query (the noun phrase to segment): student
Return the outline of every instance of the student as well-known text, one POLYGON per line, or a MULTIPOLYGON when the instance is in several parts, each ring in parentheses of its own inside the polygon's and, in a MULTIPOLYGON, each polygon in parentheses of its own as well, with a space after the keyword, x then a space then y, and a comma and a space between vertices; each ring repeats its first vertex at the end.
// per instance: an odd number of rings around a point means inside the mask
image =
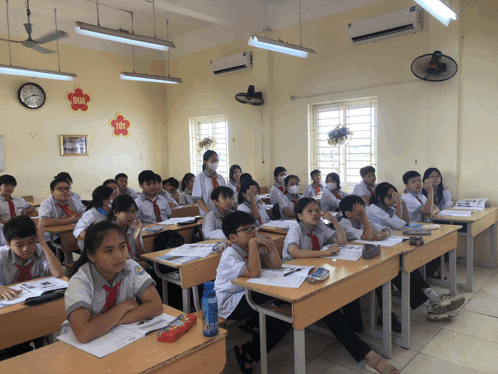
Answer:
POLYGON ((179 198, 179 204, 182 205, 187 205, 194 204, 194 201, 192 197, 192 191, 194 184, 195 175, 191 173, 186 173, 183 178, 181 187, 182 191, 179 198))
MULTIPOLYGON (((32 219, 25 216, 18 216, 9 220, 3 227, 3 231, 8 249, 0 250, 0 299, 7 300, 12 300, 18 297, 20 292, 6 286, 17 283, 50 275, 60 278, 63 274, 63 270, 62 266, 45 242, 44 222, 43 218, 39 220, 38 231, 32 219)), ((13 357, 28 352, 32 350, 31 341, 27 341, 7 349, 7 355, 13 357)), ((35 348, 40 348, 43 344, 45 336, 33 341, 35 348)), ((42 319, 39 323, 43 323, 42 319)))
POLYGON ((360 174, 362 181, 355 186, 353 190, 352 195, 360 196, 364 200, 367 205, 370 198, 374 193, 377 184, 375 183, 376 179, 376 172, 374 167, 370 166, 367 166, 360 169, 360 174))
MULTIPOLYGON (((257 237, 258 228, 254 223, 254 218, 246 212, 238 211, 228 215, 223 219, 222 228, 224 235, 231 241, 231 245, 223 251, 216 273, 215 288, 218 300, 218 313, 221 318, 239 321, 249 319, 258 319, 258 312, 251 308, 245 297, 245 289, 232 284, 232 280, 242 276, 252 278, 260 277, 262 265, 274 269, 279 269, 282 265, 280 256, 271 238, 257 237)), ((242 373, 247 374, 252 373, 252 362, 260 362, 260 341, 259 336, 255 336, 251 341, 244 344, 240 347, 234 346, 234 353, 242 373)), ((289 323, 267 315, 266 319, 267 351, 268 353, 282 340, 292 327, 289 323)), ((256 293, 252 293, 252 300, 257 304, 261 304, 272 299, 272 297, 256 293)))
POLYGON ((160 297, 154 286, 154 282, 141 266, 133 260, 127 259, 128 255, 126 244, 126 239, 122 231, 116 224, 106 221, 100 221, 89 226, 84 243, 84 249, 81 256, 70 270, 68 287, 65 293, 65 308, 67 319, 61 326, 61 335, 72 331, 79 342, 86 343, 102 335, 115 326, 134 322, 156 316, 162 313, 163 309, 160 297), (140 299, 140 306, 135 300, 140 299))
POLYGON ((287 170, 283 167, 279 166, 274 169, 274 176, 275 182, 273 186, 271 187, 269 195, 271 205, 274 205, 279 202, 279 199, 283 197, 286 193, 284 181, 287 176, 287 170))
MULTIPOLYGON (((72 186, 73 182, 73 181, 69 173, 65 172, 60 172, 53 178, 56 179, 63 179, 67 181, 70 187, 72 186)), ((81 196, 78 194, 74 192, 71 192, 71 197, 72 197, 81 201, 81 196)))
POLYGON ((240 189, 241 183, 240 178, 242 174, 241 166, 237 165, 233 165, 230 167, 229 174, 229 182, 227 183, 227 187, 231 188, 234 192, 234 197, 237 202, 238 199, 238 195, 237 195, 240 189))
POLYGON ((433 217, 439 212, 439 208, 433 204, 434 198, 433 188, 431 180, 427 179, 423 184, 420 174, 415 171, 408 171, 403 176, 403 182, 406 188, 401 198, 405 201, 409 214, 410 222, 422 222, 429 221, 429 217, 433 217), (422 194, 423 187, 427 192, 427 197, 422 194))
POLYGON ((128 186, 128 176, 124 173, 118 173, 115 177, 115 179, 118 185, 119 189, 119 194, 126 194, 130 196, 135 200, 138 196, 137 192, 133 189, 129 187, 128 186))
POLYGON ((179 206, 179 204, 171 195, 168 191, 163 188, 163 186, 162 179, 160 175, 156 174, 156 194, 165 198, 167 201, 171 210, 179 206))
POLYGON ((257 202, 262 202, 259 198, 260 188, 257 182, 253 180, 247 180, 243 182, 239 191, 238 200, 238 205, 237 210, 246 212, 252 215, 255 220, 255 224, 259 226, 259 225, 264 224, 271 221, 268 215, 264 203, 260 204, 257 202))
POLYGON ((88 205, 86 211, 78 221, 73 231, 73 235, 78 239, 78 247, 83 250, 84 239, 86 232, 86 230, 92 223, 105 220, 110 209, 111 203, 110 198, 114 191, 111 187, 105 186, 98 186, 92 193, 92 200, 88 205))
POLYGON ((340 181, 340 176, 336 173, 329 173, 326 178, 326 187, 323 191, 321 198, 320 205, 322 210, 333 211, 339 208, 339 204, 342 199, 348 195, 347 193, 341 190, 340 181))
POLYGON ((396 188, 389 183, 383 182, 376 187, 374 195, 371 197, 369 206, 366 210, 367 216, 370 221, 375 223, 393 229, 400 230, 410 223, 408 209, 405 200, 401 199, 396 188))
POLYGON ((321 171, 317 169, 314 169, 310 174, 312 181, 312 183, 306 187, 303 193, 304 198, 305 197, 311 197, 319 195, 322 193, 325 187, 325 183, 321 182, 321 171))
POLYGON ((211 199, 215 205, 215 209, 205 215, 202 227, 202 232, 205 240, 216 239, 227 239, 222 230, 222 219, 232 212, 231 208, 233 204, 233 190, 230 188, 225 186, 221 186, 214 189, 211 194, 211 199))
POLYGON ((171 177, 163 181, 162 180, 163 189, 167 192, 178 204, 180 195, 179 186, 179 181, 172 177, 171 177))
POLYGON ((113 192, 109 200, 112 202, 119 194, 119 190, 117 182, 113 179, 109 179, 105 181, 104 180, 103 186, 108 186, 112 188, 113 190, 113 192))
POLYGON ((159 223, 172 217, 171 210, 168 201, 162 196, 156 195, 157 187, 157 183, 156 174, 150 170, 143 170, 138 177, 139 184, 143 191, 135 200, 139 210, 136 219, 141 221, 145 224, 159 223))
POLYGON ((204 153, 203 158, 202 173, 200 173, 195 177, 192 195, 195 203, 199 204, 199 213, 203 216, 216 208, 210 197, 213 190, 217 187, 226 185, 225 180, 221 175, 216 172, 219 164, 219 158, 217 153, 213 150, 209 150, 204 153))
MULTIPOLYGON (((451 192, 443 186, 443 179, 441 174, 439 170, 435 167, 431 167, 426 170, 423 176, 423 182, 429 179, 431 181, 434 197, 434 204, 441 210, 447 209, 453 205, 451 192)), ((427 192, 425 188, 422 190, 422 194, 427 197, 428 190, 427 192)))
POLYGON ((281 196, 278 200, 279 208, 281 216, 281 220, 290 219, 295 218, 294 207, 298 200, 303 197, 299 193, 300 186, 300 182, 299 178, 295 175, 290 175, 285 178, 284 183, 286 190, 286 194, 281 196))
POLYGON ((242 175, 241 173, 240 179, 240 183, 241 183, 246 180, 251 180, 253 179, 251 174, 247 173, 243 173, 242 175))
POLYGON ((17 185, 16 179, 12 175, 5 174, 0 177, 0 223, 6 223, 10 219, 17 216, 22 215, 27 215, 35 211, 35 208, 33 207, 21 197, 13 197, 12 195, 17 185))

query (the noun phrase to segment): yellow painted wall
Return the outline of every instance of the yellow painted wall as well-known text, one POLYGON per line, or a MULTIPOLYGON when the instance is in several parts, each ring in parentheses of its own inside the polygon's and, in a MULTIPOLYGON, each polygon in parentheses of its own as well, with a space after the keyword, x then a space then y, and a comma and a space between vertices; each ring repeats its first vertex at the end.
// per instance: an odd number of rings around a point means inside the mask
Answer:
MULTIPOLYGON (((166 147, 165 89, 164 85, 119 80, 120 71, 132 71, 132 57, 61 45, 61 71, 76 73, 77 78, 71 82, 0 75, 0 114, 0 133, 5 139, 5 166, 3 172, 14 175, 18 182, 16 196, 33 195, 38 202, 49 195, 49 183, 59 171, 68 171, 74 180, 73 190, 88 200, 94 188, 108 178, 112 178, 119 172, 128 173, 130 187, 138 188, 137 174, 144 169, 151 169, 166 176, 167 164, 163 163, 166 147), (17 98, 18 88, 26 82, 35 82, 43 88, 47 97, 45 105, 38 110, 30 110, 20 104, 17 98), (88 135, 90 156, 60 156, 59 135, 78 134, 88 135), (72 112, 66 94, 79 86, 92 98, 87 112, 72 112), (121 111, 131 123, 130 137, 114 138, 108 121, 121 111)), ((12 44, 13 65, 52 70, 57 70, 56 54, 49 55, 33 52, 22 46, 12 44)), ((136 58, 136 72, 164 74, 164 62, 136 58)), ((0 43, 0 64, 8 64, 8 51, 6 43, 0 43)), ((55 44, 47 47, 55 49, 55 44)))

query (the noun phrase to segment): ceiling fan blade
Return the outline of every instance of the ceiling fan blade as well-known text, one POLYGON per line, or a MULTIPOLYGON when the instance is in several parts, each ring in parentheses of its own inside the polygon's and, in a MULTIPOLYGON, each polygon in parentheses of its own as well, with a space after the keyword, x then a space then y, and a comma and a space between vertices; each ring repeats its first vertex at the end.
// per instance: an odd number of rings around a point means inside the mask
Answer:
POLYGON ((0 41, 3 41, 15 43, 20 43, 20 41, 17 41, 5 39, 0 38, 0 41))
POLYGON ((30 23, 25 23, 23 24, 25 28, 25 29, 29 36, 30 34, 31 36, 32 30, 32 24, 30 23))
POLYGON ((49 42, 69 36, 69 34, 67 32, 59 30, 43 36, 37 39, 36 42, 39 44, 44 44, 48 42, 49 42))
POLYGON ((24 41, 20 43, 26 47, 33 49, 39 52, 48 54, 49 53, 54 53, 55 51, 50 50, 43 47, 42 47, 35 42, 31 41, 24 41))

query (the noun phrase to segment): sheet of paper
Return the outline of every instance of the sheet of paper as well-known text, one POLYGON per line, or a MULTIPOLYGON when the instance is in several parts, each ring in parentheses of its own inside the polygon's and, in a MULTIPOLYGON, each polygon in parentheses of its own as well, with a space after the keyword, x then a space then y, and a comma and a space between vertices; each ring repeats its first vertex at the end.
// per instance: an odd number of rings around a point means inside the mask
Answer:
POLYGON ((423 227, 423 225, 421 224, 409 224, 411 225, 406 225, 405 228, 410 229, 422 229, 423 227))
POLYGON ((287 229, 292 225, 296 224, 297 221, 291 220, 281 220, 283 221, 275 220, 277 221, 272 221, 264 224, 259 227, 276 228, 287 229))
POLYGON ((145 320, 139 321, 133 323, 121 325, 122 327, 130 330, 145 336, 148 332, 160 329, 164 327, 176 318, 170 315, 164 313, 162 314, 145 320))
POLYGON ((464 210, 459 211, 447 210, 443 210, 439 212, 437 216, 443 216, 458 217, 462 217, 466 218, 471 216, 472 215, 472 211, 464 210))
POLYGON ((67 288, 68 286, 68 282, 54 277, 49 277, 33 281, 19 284, 19 286, 21 289, 29 291, 38 295, 39 296, 46 292, 67 288))
POLYGON ((273 209, 273 205, 266 204, 265 206, 265 210, 272 210, 273 209))
POLYGON ((460 200, 456 203, 454 208, 456 209, 473 210, 484 210, 486 201, 487 201, 487 198, 478 198, 476 199, 464 199, 460 200))
POLYGON ((399 236, 391 236, 386 239, 381 241, 373 241, 359 240, 355 240, 354 243, 369 244, 378 245, 382 246, 389 247, 396 245, 400 243, 404 240, 408 239, 410 238, 399 236))
POLYGON ((165 225, 167 226, 172 225, 176 225, 179 223, 188 221, 193 220, 195 220, 195 217, 180 217, 176 218, 171 218, 161 222, 157 224, 161 225, 165 225))
POLYGON ((282 269, 262 269, 260 278, 252 278, 246 282, 250 283, 273 286, 289 288, 299 288, 305 280, 310 271, 315 266, 302 266, 286 265, 282 265, 282 269), (290 274, 286 276, 285 275, 292 271, 298 269, 299 270, 290 274))
POLYGON ((177 256, 173 255, 168 254, 155 258, 157 259, 166 261, 178 264, 181 264, 189 262, 200 258, 201 257, 189 256, 177 256))
MULTIPOLYGON (((339 260, 358 261, 362 256, 362 246, 348 245, 340 245, 342 246, 338 246, 340 250, 338 255, 332 256, 324 256, 322 257, 327 258, 339 260)), ((320 250, 322 251, 330 247, 330 245, 328 245, 324 247, 320 250)))
POLYGON ((174 249, 168 253, 171 257, 172 255, 176 256, 200 257, 207 257, 211 253, 213 248, 213 244, 186 244, 181 246, 174 249))

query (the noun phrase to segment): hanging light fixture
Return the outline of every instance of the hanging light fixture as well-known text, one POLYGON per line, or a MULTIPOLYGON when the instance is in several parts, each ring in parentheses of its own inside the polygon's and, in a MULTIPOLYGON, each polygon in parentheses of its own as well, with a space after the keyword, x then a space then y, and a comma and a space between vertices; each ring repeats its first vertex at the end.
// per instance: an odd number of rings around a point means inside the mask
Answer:
POLYGON ((449 8, 449 7, 442 2, 438 0, 413 0, 422 7, 433 16, 446 26, 448 26, 451 20, 456 20, 458 15, 449 8))
POLYGON ((248 45, 253 46, 259 48, 303 58, 307 58, 309 53, 317 53, 313 50, 302 46, 301 19, 301 1, 299 0, 299 24, 300 44, 299 46, 287 43, 281 40, 276 40, 270 39, 266 37, 266 3, 264 3, 265 23, 264 34, 264 38, 256 35, 251 35, 248 41, 248 45))
MULTIPOLYGON (((168 67, 168 77, 166 77, 155 75, 140 74, 135 72, 134 53, 134 46, 132 53, 133 65, 133 72, 121 72, 120 79, 125 80, 141 81, 145 82, 158 83, 175 84, 182 83, 182 80, 180 78, 176 78, 170 77, 169 70, 169 50, 167 51, 168 67)), ((169 20, 167 20, 167 36, 169 40, 169 20)), ((134 28, 133 23, 133 13, 131 13, 132 19, 132 29, 134 28)), ((154 34, 155 32, 155 20, 154 22, 154 34)))
MULTIPOLYGON (((9 12, 8 0, 6 0, 8 37, 9 57, 9 65, 0 64, 0 74, 13 75, 27 77, 39 78, 48 79, 58 80, 71 81, 77 76, 71 73, 65 73, 60 71, 60 64, 58 41, 57 42, 58 69, 59 71, 54 71, 37 69, 27 68, 12 65, 11 51, 10 44, 10 35, 9 12)), ((55 26, 57 32, 57 26, 56 11, 54 8, 55 20, 55 26)))
POLYGON ((117 42, 146 48, 166 51, 170 48, 176 48, 173 42, 166 40, 157 39, 155 29, 155 6, 154 1, 152 1, 153 7, 154 29, 154 38, 134 34, 133 30, 131 34, 125 31, 116 30, 100 26, 99 15, 99 5, 98 0, 96 0, 97 10, 97 25, 87 24, 87 23, 76 21, 74 31, 79 34, 103 39, 117 42))

